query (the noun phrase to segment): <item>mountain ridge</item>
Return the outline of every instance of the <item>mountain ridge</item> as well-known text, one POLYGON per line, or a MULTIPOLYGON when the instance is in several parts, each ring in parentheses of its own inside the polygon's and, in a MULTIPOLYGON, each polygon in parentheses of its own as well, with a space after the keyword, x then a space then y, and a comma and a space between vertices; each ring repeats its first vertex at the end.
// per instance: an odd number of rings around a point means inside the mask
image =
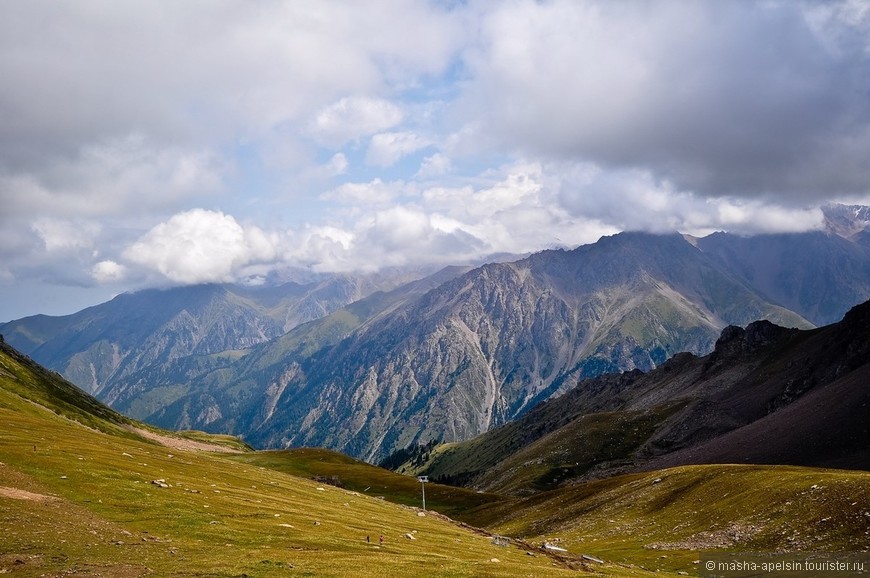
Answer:
POLYGON ((665 237, 640 234, 625 234, 571 251, 546 251, 515 263, 486 265, 443 284, 401 310, 300 363, 291 388, 301 394, 282 405, 294 411, 278 420, 302 424, 299 432, 278 442, 248 436, 249 441, 262 445, 324 445, 373 459, 385 452, 371 449, 385 445, 394 449, 425 438, 419 433, 436 422, 443 429, 430 428, 430 438, 446 434, 455 440, 482 432, 555 393, 572 375, 655 366, 677 351, 710 347, 724 321, 748 321, 766 313, 805 326, 810 324, 791 313, 764 303, 738 281, 730 279, 715 265, 698 266, 704 255, 677 235, 665 237), (426 420, 406 428, 398 421, 405 415, 410 424, 425 406, 426 420), (652 302, 672 316, 670 321, 650 311, 652 302), (707 286, 719 287, 718 295, 699 297, 707 286), (606 267, 620 257, 622 266, 606 267), (416 396, 427 394, 423 408, 416 396), (455 418, 463 411, 468 417, 460 421, 455 418), (690 302, 683 294, 694 296, 698 302, 690 302), (335 432, 324 438, 316 432, 335 432), (300 402, 311 409, 303 414, 300 402), (342 431, 332 421, 342 421, 342 431), (593 282, 602 289, 588 289, 593 282), (682 261, 673 266, 676 254, 682 261))
POLYGON ((33 356, 90 392, 100 395, 105 388, 144 368, 163 365, 185 357, 206 355, 247 348, 280 336, 296 326, 321 317, 395 282, 393 278, 375 279, 337 275, 306 284, 288 282, 278 286, 256 287, 222 284, 197 285, 168 289, 150 289, 122 294, 103 304, 87 308, 77 313, 60 317, 36 316, 1 324, 0 328, 9 342, 25 353, 33 356))
POLYGON ((870 427, 866 422, 870 391, 866 386, 870 370, 870 301, 853 308, 839 323, 811 330, 782 328, 765 321, 755 321, 745 328, 726 326, 713 352, 700 358, 683 352, 649 373, 635 371, 584 380, 564 396, 543 403, 518 420, 470 440, 434 450, 432 459, 415 470, 438 479, 463 483, 481 490, 526 493, 616 474, 694 464, 723 463, 781 464, 870 470, 870 427))
MULTIPOLYGON (((724 326, 766 318, 780 324, 807 328, 845 310, 858 299, 870 298, 870 249, 830 231, 743 239, 726 233, 698 239, 676 234, 621 233, 572 250, 547 250, 520 260, 449 270, 392 292, 376 293, 251 347, 226 339, 220 347, 193 349, 197 316, 186 318, 179 331, 167 333, 138 365, 131 361, 118 373, 115 349, 105 342, 93 342, 88 349, 46 364, 96 390, 93 374, 115 371, 119 378, 98 390, 98 397, 135 416, 165 427, 230 431, 261 447, 322 445, 374 461, 412 443, 466 439, 523 414, 536 404, 571 388, 576 380, 612 371, 650 370, 680 351, 709 353, 724 326)), ((226 337, 234 324, 217 332, 226 337)), ((27 332, 12 332, 10 342, 27 332)))

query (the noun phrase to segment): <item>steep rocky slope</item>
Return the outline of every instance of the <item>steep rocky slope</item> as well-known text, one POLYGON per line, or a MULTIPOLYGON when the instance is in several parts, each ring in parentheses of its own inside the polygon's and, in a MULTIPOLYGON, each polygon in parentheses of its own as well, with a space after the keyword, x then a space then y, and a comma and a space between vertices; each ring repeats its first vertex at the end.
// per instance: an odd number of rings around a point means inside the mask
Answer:
POLYGON ((268 420, 250 422, 239 429, 251 443, 264 446, 323 445, 373 460, 414 441, 466 439, 518 416, 537 403, 568 387, 579 377, 637 368, 649 370, 680 350, 708 351, 723 326, 765 317, 790 325, 807 327, 811 324, 796 314, 766 302, 679 235, 621 234, 572 251, 547 251, 518 262, 487 265, 445 283, 387 315, 367 323, 340 342, 303 359, 284 360, 258 374, 283 391, 268 420))
POLYGON ((135 294, 61 320, 44 317, 0 326, 14 344, 26 343, 28 352, 127 414, 170 428, 196 428, 237 433, 258 446, 323 445, 373 460, 415 442, 464 440, 520 416, 539 403, 572 387, 577 380, 610 372, 652 369, 679 351, 708 354, 723 327, 764 318, 788 327, 807 328, 841 316, 854 303, 870 298, 870 250, 861 243, 863 212, 849 209, 830 217, 827 232, 745 238, 720 233, 701 239, 677 235, 624 233, 572 250, 545 251, 519 261, 489 264, 475 269, 450 269, 400 288, 359 299, 366 291, 346 278, 338 287, 296 286, 243 293, 236 288, 214 287, 135 294), (182 291, 213 296, 197 303, 173 304, 182 291), (322 317, 286 331, 289 311, 308 314, 293 321, 322 317))
POLYGON ((809 331, 782 328, 765 321, 753 322, 745 330, 731 325, 724 330, 713 352, 703 358, 681 353, 648 374, 638 371, 581 381, 570 393, 538 406, 521 419, 466 442, 442 448, 421 471, 435 477, 484 489, 520 493, 548 489, 579 479, 606 477, 615 473, 698 463, 750 463, 806 465, 870 470, 870 427, 866 421, 870 399, 870 301, 852 309, 840 323, 809 331))
POLYGON ((163 369, 181 359, 246 348, 268 341, 303 323, 320 318, 379 289, 371 280, 347 276, 333 276, 307 284, 288 283, 274 287, 244 287, 233 285, 205 285, 123 294, 108 302, 62 317, 34 316, 0 325, 0 331, 9 343, 101 399, 111 399, 115 387, 137 371, 163 369))

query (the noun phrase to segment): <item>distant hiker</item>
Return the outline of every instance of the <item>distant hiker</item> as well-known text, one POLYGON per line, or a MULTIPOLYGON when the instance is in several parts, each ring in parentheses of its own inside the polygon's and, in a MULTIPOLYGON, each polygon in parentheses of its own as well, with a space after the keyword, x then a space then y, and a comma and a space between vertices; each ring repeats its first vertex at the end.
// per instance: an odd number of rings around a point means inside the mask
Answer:
POLYGON ((379 545, 383 546, 385 539, 383 535, 380 535, 379 538, 379 545))
POLYGON ((366 542, 369 543, 370 543, 370 537, 368 534, 366 537, 366 542))

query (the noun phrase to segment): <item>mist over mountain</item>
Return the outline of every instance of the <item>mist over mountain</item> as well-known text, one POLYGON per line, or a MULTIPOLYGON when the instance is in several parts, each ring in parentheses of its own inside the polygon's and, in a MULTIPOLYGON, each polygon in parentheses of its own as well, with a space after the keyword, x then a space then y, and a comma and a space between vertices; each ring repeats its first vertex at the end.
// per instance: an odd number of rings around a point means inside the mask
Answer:
POLYGON ((719 233, 697 240, 696 245, 709 257, 716 260, 745 284, 752 287, 765 299, 799 313, 817 325, 829 324, 839 320, 850 307, 866 299, 870 278, 870 270, 867 266, 868 247, 825 232, 740 237, 719 233))
POLYGON ((870 231, 870 206, 830 203, 822 207, 824 219, 825 230, 849 240, 860 242, 865 245, 870 231))
POLYGON ((678 352, 710 353, 723 327, 765 319, 787 327, 809 328, 839 319, 852 305, 870 298, 870 250, 862 241, 867 230, 866 211, 853 207, 826 207, 827 231, 742 237, 721 232, 704 238, 625 232, 573 250, 548 250, 520 260, 491 263, 474 269, 450 268, 398 288, 382 292, 351 277, 336 277, 325 283, 242 290, 232 286, 209 286, 136 293, 64 318, 33 317, 0 326, 9 342, 131 416, 171 428, 195 428, 236 433, 257 446, 322 445, 373 461, 417 441, 467 439, 520 416, 540 402, 571 389, 578 380, 612 372, 653 369, 678 352))
POLYGON ((155 289, 120 295, 106 303, 85 309, 72 315, 58 317, 34 316, 0 325, 0 331, 12 345, 96 396, 109 397, 112 385, 145 368, 162 367, 184 358, 247 348, 280 336, 298 325, 320 318, 385 286, 390 287, 408 280, 404 275, 368 277, 343 275, 323 276, 304 284, 289 282, 275 286, 249 287, 234 285, 200 285, 161 290, 155 289))

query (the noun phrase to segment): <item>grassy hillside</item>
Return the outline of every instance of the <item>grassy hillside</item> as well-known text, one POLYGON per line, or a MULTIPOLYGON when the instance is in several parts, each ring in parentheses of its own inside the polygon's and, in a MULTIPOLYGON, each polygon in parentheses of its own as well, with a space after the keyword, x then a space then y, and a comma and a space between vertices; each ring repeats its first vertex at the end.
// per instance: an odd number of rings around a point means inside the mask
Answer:
MULTIPOLYGON (((266 451, 230 456, 234 461, 258 466, 318 481, 392 502, 409 506, 420 507, 422 503, 421 485, 415 477, 395 473, 366 463, 333 451, 317 448, 302 448, 278 451, 266 451)), ((465 522, 474 522, 477 511, 492 504, 513 502, 515 499, 493 494, 484 494, 468 489, 428 482, 425 487, 427 508, 465 522)))
POLYGON ((638 444, 635 426, 642 426, 644 433, 649 429, 650 417, 665 418, 670 412, 664 407, 648 411, 623 413, 611 411, 622 405, 642 374, 637 372, 603 375, 595 380, 596 387, 576 388, 564 396, 542 403, 519 419, 465 441, 445 444, 434 448, 426 461, 415 467, 404 463, 405 470, 426 474, 438 479, 464 485, 471 483, 477 488, 519 494, 553 488, 557 477, 564 478, 559 471, 567 467, 580 474, 596 462, 626 457, 638 444), (631 436, 622 436, 627 431, 632 432, 631 436), (617 437, 621 438, 615 443, 609 443, 617 437))
POLYGON ((253 452, 232 438, 191 432, 171 436, 125 419, 22 357, 0 346, 0 573, 21 576, 206 577, 333 576, 337 577, 426 576, 446 577, 575 576, 584 568, 599 576, 674 576, 694 572, 698 550, 761 551, 867 551, 870 547, 870 473, 769 466, 691 466, 619 477, 559 489, 520 500, 431 485, 427 486, 427 505, 488 530, 476 530, 433 513, 420 517, 416 508, 419 486, 416 481, 324 450, 253 452), (569 551, 561 559, 538 548, 543 541, 555 542, 569 551), (512 536, 510 547, 494 545, 490 532, 512 536), (604 564, 581 561, 582 553, 602 559, 604 564), (341 483, 339 488, 310 477, 341 483), (182 449, 195 447, 216 450, 211 452, 182 449))
POLYGON ((91 428, 104 432, 124 435, 133 421, 111 409, 65 380, 57 373, 46 369, 36 364, 4 343, 0 340, 0 379, 5 393, 27 401, 91 428))
POLYGON ((158 445, 113 422, 115 414, 91 415, 80 406, 90 399, 69 389, 69 399, 54 399, 56 382, 49 383, 25 361, 2 349, 0 357, 0 572, 18 576, 64 575, 111 576, 285 576, 289 573, 311 576, 565 576, 573 574, 544 556, 528 556, 521 548, 502 548, 491 544, 490 538, 433 516, 419 517, 417 511, 355 492, 310 481, 269 469, 228 459, 225 454, 184 451, 158 445), (377 544, 380 534, 387 538, 383 548, 377 544))
POLYGON ((870 550, 870 473, 793 467, 724 465, 683 466, 667 470, 622 476, 543 493, 516 503, 496 506, 477 520, 492 530, 536 542, 551 541, 573 553, 587 553, 610 563, 652 571, 687 572, 695 576, 698 551, 854 552, 870 550))
POLYGON ((676 403, 646 410, 592 413, 581 417, 513 453, 490 468, 478 480, 475 486, 492 491, 518 495, 554 489, 565 481, 582 477, 595 468, 605 467, 616 469, 622 464, 631 465, 633 454, 649 437, 660 423, 684 404, 676 403))

